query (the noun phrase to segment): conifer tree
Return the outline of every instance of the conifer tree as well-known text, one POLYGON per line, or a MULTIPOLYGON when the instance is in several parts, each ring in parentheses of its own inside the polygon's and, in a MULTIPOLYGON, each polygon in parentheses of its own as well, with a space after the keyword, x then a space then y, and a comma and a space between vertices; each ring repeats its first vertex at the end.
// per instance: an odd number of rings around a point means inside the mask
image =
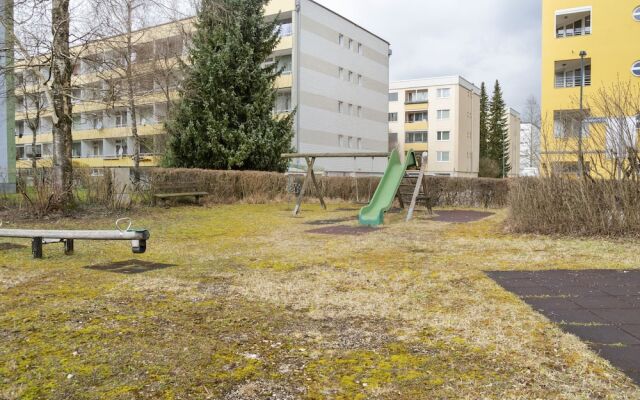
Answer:
POLYGON ((492 100, 490 106, 489 121, 488 156, 499 165, 500 173, 500 177, 506 177, 511 168, 509 161, 509 148, 510 146, 508 134, 509 134, 507 120, 506 109, 506 105, 504 101, 502 91, 499 83, 496 79, 492 100))
POLYGON ((277 95, 274 83, 281 73, 277 65, 264 63, 280 41, 277 21, 267 22, 264 18, 264 7, 268 0, 203 0, 199 11, 188 64, 184 66, 186 75, 181 88, 180 100, 167 124, 169 143, 168 165, 186 168, 256 170, 284 171, 288 164, 279 157, 282 153, 291 151, 293 114, 276 118, 273 111, 277 95))
POLYGON ((489 135, 488 128, 489 101, 485 83, 483 81, 481 85, 480 104, 480 158, 488 158, 488 139, 489 135))

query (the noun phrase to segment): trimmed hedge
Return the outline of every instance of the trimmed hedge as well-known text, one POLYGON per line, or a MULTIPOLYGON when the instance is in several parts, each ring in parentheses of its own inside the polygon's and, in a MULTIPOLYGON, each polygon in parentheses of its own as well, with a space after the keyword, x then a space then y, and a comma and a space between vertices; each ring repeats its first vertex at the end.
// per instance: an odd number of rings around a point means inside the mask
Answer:
MULTIPOLYGON (((219 204, 229 204, 238 202, 261 203, 290 199, 300 190, 304 176, 289 176, 277 173, 242 171, 220 171, 189 169, 170 169, 154 168, 147 171, 151 193, 158 193, 185 190, 207 191, 210 195, 206 201, 219 204)), ((433 206, 479 207, 498 208, 506 206, 508 197, 508 182, 504 180, 437 177, 427 177, 428 196, 433 206)), ((373 194, 379 182, 379 177, 323 177, 318 177, 325 197, 329 199, 345 201, 367 201, 373 194)), ((306 191, 309 200, 315 197, 313 186, 306 191)))
POLYGON ((556 234, 564 234, 586 236, 607 236, 640 235, 640 183, 631 181, 600 180, 596 181, 557 177, 551 178, 524 178, 516 180, 511 187, 509 199, 510 209, 508 224, 512 231, 523 233, 556 234))

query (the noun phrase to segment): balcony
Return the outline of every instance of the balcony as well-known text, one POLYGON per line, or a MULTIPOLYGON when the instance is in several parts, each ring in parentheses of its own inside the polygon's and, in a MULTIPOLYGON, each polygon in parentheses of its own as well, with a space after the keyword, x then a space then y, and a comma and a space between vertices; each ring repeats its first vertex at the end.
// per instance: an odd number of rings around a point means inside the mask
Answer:
POLYGON ((591 27, 591 7, 586 7, 586 8, 574 10, 560 11, 556 12, 556 38, 567 38, 571 37, 591 35, 592 30, 591 27))
MULTIPOLYGON (((555 63, 555 82, 554 84, 555 88, 569 88, 582 86, 582 73, 581 60, 577 59, 573 60, 559 61, 555 63)), ((591 66, 591 59, 585 59, 585 67, 584 86, 591 86, 592 79, 591 66)))
POLYGON ((405 104, 407 105, 428 103, 428 90, 412 90, 405 93, 405 104))

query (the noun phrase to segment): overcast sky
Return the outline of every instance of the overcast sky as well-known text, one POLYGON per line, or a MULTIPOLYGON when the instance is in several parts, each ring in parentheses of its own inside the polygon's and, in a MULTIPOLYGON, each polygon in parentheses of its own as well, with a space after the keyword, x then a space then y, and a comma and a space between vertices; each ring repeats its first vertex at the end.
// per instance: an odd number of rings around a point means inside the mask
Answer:
POLYGON ((539 100, 540 96, 541 18, 541 0, 317 0, 322 4, 359 24, 390 42, 393 50, 390 75, 392 80, 420 78, 459 74, 478 85, 484 80, 492 87, 496 78, 502 83, 508 105, 522 112, 527 97, 533 95, 539 100))

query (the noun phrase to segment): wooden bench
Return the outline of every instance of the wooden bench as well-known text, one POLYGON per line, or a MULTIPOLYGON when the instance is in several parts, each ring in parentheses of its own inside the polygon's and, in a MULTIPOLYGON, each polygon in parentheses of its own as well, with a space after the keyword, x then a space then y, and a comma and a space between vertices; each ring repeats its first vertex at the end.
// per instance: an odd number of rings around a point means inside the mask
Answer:
POLYGON ((157 200, 161 200, 164 204, 164 202, 169 199, 173 199, 191 197, 195 197, 195 203, 198 204, 200 203, 200 198, 210 195, 206 192, 184 192, 182 193, 163 193, 153 194, 153 204, 155 207, 157 200))

